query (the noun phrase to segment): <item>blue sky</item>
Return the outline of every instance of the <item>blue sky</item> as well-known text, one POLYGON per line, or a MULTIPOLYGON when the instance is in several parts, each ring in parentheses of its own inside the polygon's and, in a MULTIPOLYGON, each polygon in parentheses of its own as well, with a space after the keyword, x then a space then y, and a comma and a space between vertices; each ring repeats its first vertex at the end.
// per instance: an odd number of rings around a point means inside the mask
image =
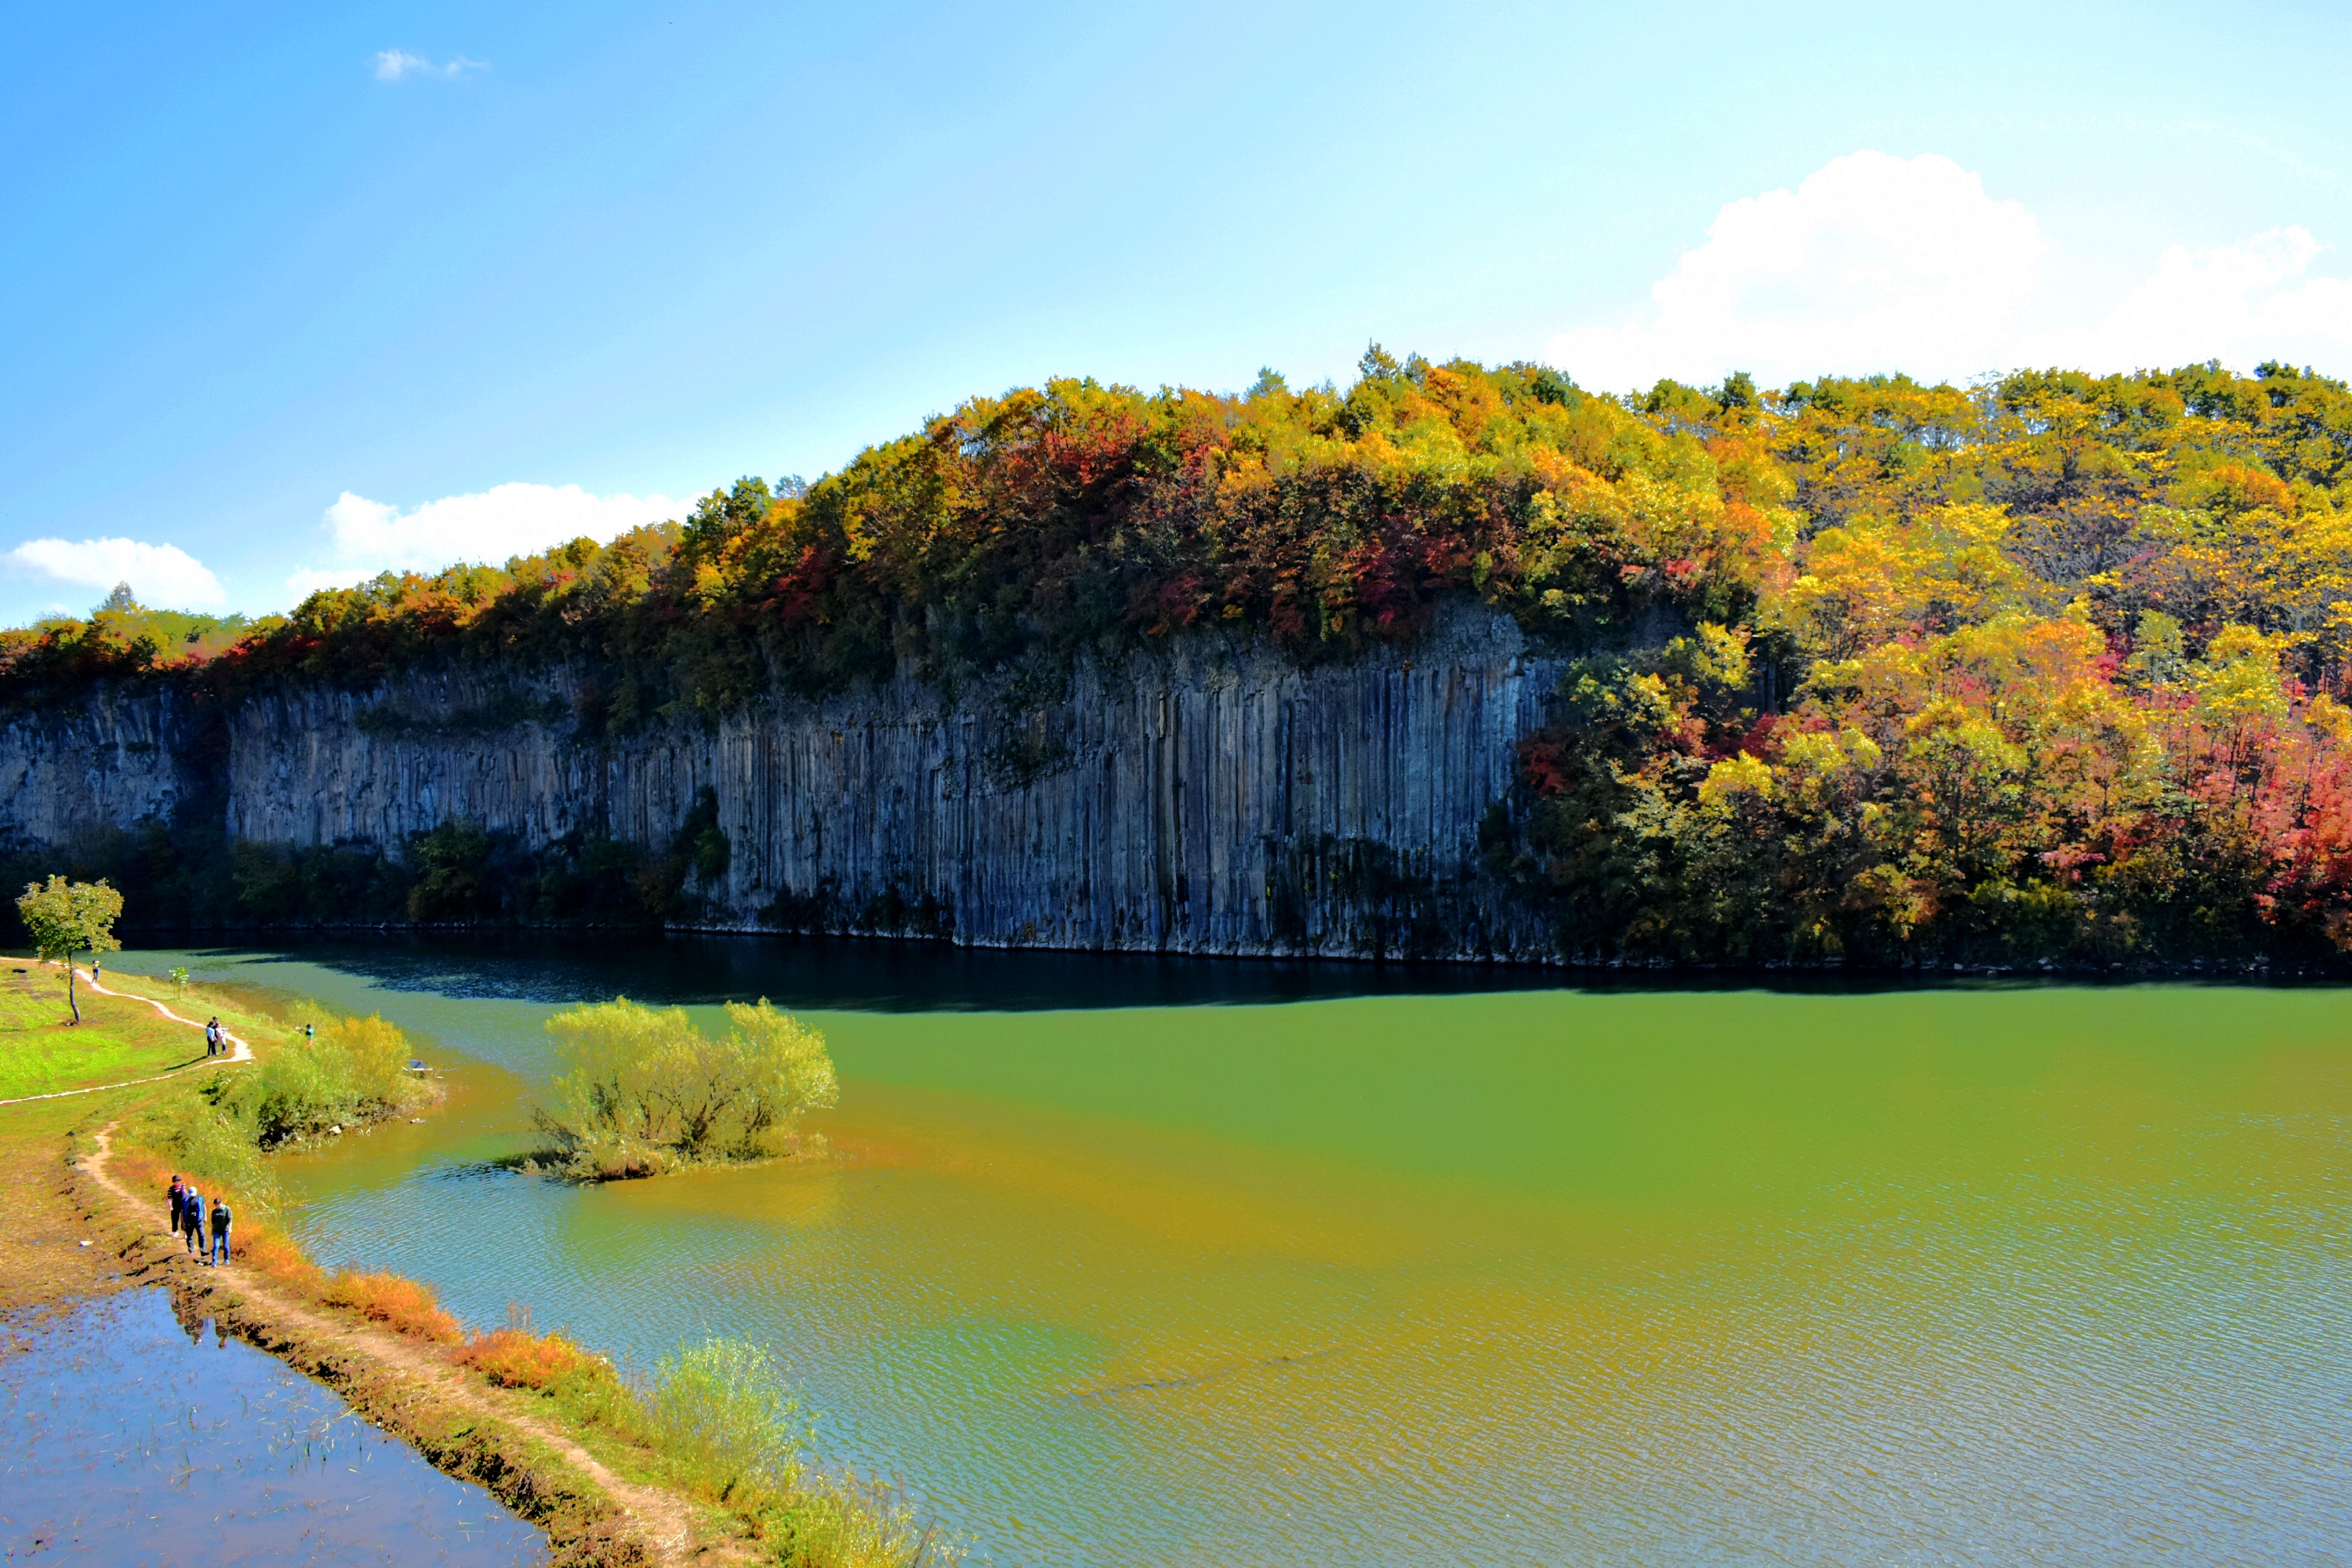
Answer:
POLYGON ((125 574, 150 600, 257 611, 286 607, 308 584, 613 530, 743 474, 817 473, 965 398, 1057 374, 1236 388, 1269 364, 1298 382, 1347 377, 1368 339, 1435 356, 1550 360, 1588 385, 1887 369, 1957 376, 2058 358, 2103 367, 2276 354, 2352 373, 2352 121, 2341 110, 2352 23, 2340 6, 1685 7, 676 5, 567 6, 22 6, 0 61, 0 622, 89 604, 125 574))

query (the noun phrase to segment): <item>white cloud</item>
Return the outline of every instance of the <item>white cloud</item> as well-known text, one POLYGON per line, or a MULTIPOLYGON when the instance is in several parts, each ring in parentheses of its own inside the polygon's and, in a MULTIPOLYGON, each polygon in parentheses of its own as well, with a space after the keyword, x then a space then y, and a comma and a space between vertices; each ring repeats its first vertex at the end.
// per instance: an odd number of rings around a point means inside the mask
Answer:
POLYGON ((2218 357, 2242 366, 2271 356, 2300 362, 2334 360, 2338 370, 2352 345, 2352 279, 2305 276, 2324 249, 2305 229, 2292 226, 2266 232, 2233 246, 2195 250, 2175 245, 2161 254, 2155 275, 2122 301, 2101 327, 2089 334, 2084 352, 2105 362, 2169 365, 2218 357))
POLYGON ((1936 154, 1906 160, 1867 151, 1832 160, 1797 186, 1726 205, 1701 244, 1652 288, 1653 309, 1618 325, 1577 328, 1549 341, 1548 357, 1583 384, 1610 390, 1645 385, 1662 375, 1703 384, 1741 368, 1773 384, 1816 374, 1902 371, 1925 379, 1959 379, 2033 363, 2119 371, 2218 358, 2243 368, 2270 356, 2322 363, 2352 359, 2352 281, 2306 275, 2322 249, 2305 230, 2286 227, 2218 249, 2168 248, 2147 281, 2120 300, 2075 307, 2092 320, 2052 324, 2065 304, 2052 298, 2042 273, 2050 247, 2035 217, 2018 203, 1989 197, 1979 176, 1936 154))
POLYGON ((55 582, 103 590, 126 581, 142 602, 159 607, 196 608, 217 606, 226 602, 223 586, 212 572, 176 546, 153 544, 127 538, 107 538, 70 542, 58 538, 43 538, 19 544, 2 557, 13 567, 36 573, 55 582))
POLYGON ((692 504, 659 495, 594 496, 579 487, 510 482, 479 492, 441 498, 407 510, 346 491, 324 513, 329 560, 299 569, 287 579, 288 586, 300 595, 322 587, 352 585, 388 570, 432 571, 462 561, 496 563, 514 555, 532 553, 584 535, 602 542, 641 524, 685 517, 692 504))
POLYGON ((455 79, 467 70, 486 68, 485 62, 476 61, 462 56, 455 57, 445 64, 436 64, 431 59, 397 47, 378 52, 374 57, 373 73, 377 79, 385 82, 397 82, 412 76, 435 76, 455 79))

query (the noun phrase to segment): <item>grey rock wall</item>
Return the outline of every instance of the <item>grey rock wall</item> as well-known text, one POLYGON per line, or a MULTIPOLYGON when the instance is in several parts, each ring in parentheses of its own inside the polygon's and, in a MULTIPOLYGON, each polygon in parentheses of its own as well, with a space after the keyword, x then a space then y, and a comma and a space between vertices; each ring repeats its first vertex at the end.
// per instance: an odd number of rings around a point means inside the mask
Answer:
MULTIPOLYGON (((709 787, 732 852, 698 923, 747 929, 929 930, 971 943, 1219 953, 1540 954, 1542 934, 1475 869, 1478 822, 1510 785, 1516 741, 1543 721, 1561 661, 1531 654, 1509 618, 1463 608, 1412 647, 1303 670, 1256 639, 1203 636, 1111 668, 1081 667, 1058 699, 1024 708, 1001 681, 947 694, 908 679, 821 702, 775 701, 707 730, 684 724, 583 744, 570 717, 585 695, 578 674, 559 672, 525 683, 466 670, 408 679, 370 692, 302 687, 247 700, 227 718, 226 825, 236 837, 302 845, 354 841, 394 847, 453 816, 540 845, 578 829, 661 847, 709 787)), ((118 769, 89 800, 68 806, 47 797, 82 786, 60 760, 17 764, 10 731, 0 741, 0 779, 14 781, 4 821, 36 835, 72 816, 120 816, 168 804, 161 783, 139 790, 118 769)))
POLYGON ((151 820, 167 820, 204 783, 199 752, 201 730, 176 692, 100 688, 76 700, 34 710, 0 712, 0 841, 46 845, 71 843, 110 829, 136 827, 151 820))

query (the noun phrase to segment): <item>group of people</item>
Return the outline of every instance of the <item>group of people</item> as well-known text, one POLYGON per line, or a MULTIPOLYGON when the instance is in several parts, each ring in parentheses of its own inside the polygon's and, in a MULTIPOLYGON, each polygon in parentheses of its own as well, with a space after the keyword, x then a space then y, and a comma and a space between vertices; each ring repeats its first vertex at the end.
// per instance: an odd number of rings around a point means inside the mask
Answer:
POLYGON ((230 1260, 230 1237, 233 1215, 224 1197, 212 1198, 208 1216, 205 1199, 194 1185, 174 1173, 170 1186, 170 1217, 173 1233, 183 1236, 187 1252, 205 1264, 227 1264, 230 1260), (211 1223, 209 1247, 206 1238, 206 1219, 211 1223))
POLYGON ((216 1016, 208 1020, 205 1029, 208 1058, 221 1053, 229 1049, 228 1037, 216 1016))

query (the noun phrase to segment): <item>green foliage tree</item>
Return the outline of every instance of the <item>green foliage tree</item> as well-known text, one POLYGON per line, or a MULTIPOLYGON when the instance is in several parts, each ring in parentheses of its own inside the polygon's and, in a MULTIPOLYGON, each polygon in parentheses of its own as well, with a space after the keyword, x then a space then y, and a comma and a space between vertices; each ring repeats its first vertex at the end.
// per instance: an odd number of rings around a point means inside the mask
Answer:
POLYGON ((801 1114, 836 1103, 837 1079, 823 1037, 761 999, 755 1005, 727 1005, 728 1033, 715 1039, 697 1029, 682 1008, 658 1010, 621 998, 571 1009, 548 1020, 547 1028, 560 1039, 567 1070, 555 1080, 552 1100, 535 1109, 536 1123, 554 1142, 558 1168, 581 1177, 642 1175, 681 1163, 761 1158, 777 1152, 793 1134, 801 1114))
POLYGON ((76 1024, 80 1022, 74 984, 74 957, 80 952, 119 951, 121 945, 111 931, 124 907, 121 895, 103 879, 94 882, 70 882, 62 875, 51 874, 45 884, 29 884, 16 901, 18 914, 42 960, 63 959, 66 967, 69 1005, 76 1024))
POLYGON ((714 1339, 661 1360, 646 1407, 656 1439, 669 1457, 724 1503, 748 1489, 779 1492, 795 1483, 801 1475, 799 1408, 786 1391, 771 1352, 741 1340, 714 1339))

